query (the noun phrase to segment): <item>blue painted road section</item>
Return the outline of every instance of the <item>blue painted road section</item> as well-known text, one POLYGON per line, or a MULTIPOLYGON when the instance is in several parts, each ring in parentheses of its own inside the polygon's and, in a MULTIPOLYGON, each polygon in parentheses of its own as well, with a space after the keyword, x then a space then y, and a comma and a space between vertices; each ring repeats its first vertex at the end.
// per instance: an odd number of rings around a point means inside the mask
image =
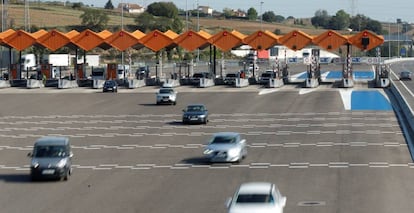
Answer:
MULTIPOLYGON (((375 73, 372 71, 353 71, 353 78, 356 80, 373 80, 375 76, 375 73)), ((342 77, 342 71, 328 71, 328 74, 326 75, 326 79, 341 79, 342 77)), ((305 77, 306 79, 306 76, 305 77)))
POLYGON ((383 94, 378 91, 353 91, 351 95, 351 110, 392 110, 392 107, 388 99, 385 98, 383 94))

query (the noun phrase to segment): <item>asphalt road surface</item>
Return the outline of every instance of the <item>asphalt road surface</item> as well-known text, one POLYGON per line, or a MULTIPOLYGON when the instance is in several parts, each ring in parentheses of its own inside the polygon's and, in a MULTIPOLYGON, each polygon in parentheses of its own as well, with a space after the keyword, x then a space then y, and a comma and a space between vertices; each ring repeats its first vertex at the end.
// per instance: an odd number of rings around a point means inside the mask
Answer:
MULTIPOLYGON (((154 88, 137 89, 141 92, 121 91, 116 94, 81 89, 52 91, 46 88, 30 90, 12 88, 0 90, 0 200, 1 212, 80 212, 101 213, 105 212, 188 213, 226 212, 225 203, 241 183, 251 181, 267 181, 275 183, 287 198, 286 213, 318 212, 323 213, 374 212, 378 213, 401 212, 411 212, 414 207, 413 165, 404 135, 393 110, 367 110, 359 111, 345 110, 339 90, 346 90, 324 86, 310 90, 292 86, 281 89, 262 89, 254 87, 235 89, 221 87, 209 88, 179 88, 177 105, 156 106, 154 88), (68 136, 72 144, 74 155, 74 173, 67 182, 53 181, 29 182, 29 159, 27 155, 36 139, 45 135, 68 136), (239 164, 216 163, 211 165, 202 158, 203 148, 210 136, 219 131, 239 131, 249 144, 247 158, 239 164), (210 113, 210 122, 206 125, 181 125, 181 110, 189 103, 205 103, 210 113)), ((354 90, 382 90, 358 85, 354 90)))

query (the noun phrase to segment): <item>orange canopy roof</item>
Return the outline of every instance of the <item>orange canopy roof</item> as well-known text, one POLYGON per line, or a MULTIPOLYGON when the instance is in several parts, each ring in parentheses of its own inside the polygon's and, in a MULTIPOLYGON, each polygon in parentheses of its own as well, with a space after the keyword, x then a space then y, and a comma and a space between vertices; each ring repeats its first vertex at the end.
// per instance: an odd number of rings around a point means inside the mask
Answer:
POLYGON ((254 49, 256 50, 260 50, 267 49, 273 46, 278 43, 279 36, 277 36, 271 32, 269 31, 263 31, 259 30, 249 36, 248 36, 244 38, 244 43, 248 44, 250 46, 254 49))
POLYGON ((64 34, 56 30, 53 30, 49 32, 42 36, 37 39, 37 43, 51 50, 51 51, 55 51, 60 48, 70 43, 70 38, 69 38, 64 34))
POLYGON ((16 31, 4 38, 3 41, 13 48, 17 49, 18 51, 22 51, 27 48, 31 46, 35 43, 36 39, 30 34, 32 33, 28 33, 22 30, 17 30, 19 31, 16 31))
POLYGON ((327 50, 334 50, 339 48, 339 47, 348 43, 348 39, 344 36, 340 34, 333 30, 329 30, 313 38, 313 43, 327 50))
POLYGON ((124 30, 121 30, 117 32, 112 34, 112 35, 105 39, 105 42, 112 46, 113 47, 121 51, 124 51, 130 47, 135 45, 139 43, 139 39, 132 34, 124 30))
POLYGON ((373 33, 371 31, 365 30, 353 36, 348 39, 352 45, 353 45, 363 50, 370 50, 384 43, 384 38, 373 33), (369 42, 370 43, 366 46, 365 47, 362 43, 363 38, 367 38, 369 42))
POLYGON ((233 48, 237 47, 243 44, 243 39, 246 37, 236 31, 230 32, 226 30, 224 30, 212 36, 208 41, 223 51, 228 51, 233 48))
POLYGON ((92 50, 102 44, 104 39, 96 33, 88 29, 87 29, 71 39, 71 41, 79 47, 86 51, 92 50))
POLYGON ((160 31, 156 30, 150 32, 140 39, 140 42, 145 46, 155 52, 157 52, 164 48, 170 46, 172 43, 173 45, 173 39, 167 35, 166 35, 160 31))
POLYGON ((311 44, 312 40, 312 37, 307 34, 303 32, 298 30, 295 30, 279 38, 280 43, 289 48, 293 50, 299 50, 305 47, 310 44, 311 44))
POLYGON ((205 37, 196 32, 192 30, 188 30, 188 31, 183 33, 174 39, 174 42, 178 45, 189 51, 192 51, 198 48, 203 47, 207 44, 209 44, 209 43, 205 37))
POLYGON ((317 36, 313 37, 299 30, 295 30, 283 36, 278 36, 268 31, 257 31, 248 36, 234 30, 230 32, 225 30, 218 33, 213 36, 202 30, 198 32, 190 30, 180 34, 180 35, 170 30, 164 33, 157 30, 145 34, 138 30, 131 33, 123 30, 113 33, 107 30, 97 33, 88 29, 81 32, 71 31, 67 33, 63 33, 55 30, 48 32, 44 30, 40 30, 34 33, 28 33, 22 30, 15 31, 11 29, 0 33, 0 45, 6 46, 21 51, 33 45, 41 45, 53 51, 65 46, 74 46, 88 51, 94 48, 98 47, 106 49, 115 48, 122 51, 130 47, 138 49, 138 48, 147 47, 153 51, 159 51, 164 48, 171 47, 178 45, 190 51, 210 45, 214 45, 223 51, 228 51, 243 44, 249 44, 254 50, 267 49, 276 44, 284 45, 293 50, 299 50, 311 44, 315 44, 327 50, 334 50, 345 44, 350 44, 365 50, 369 50, 380 45, 384 42, 384 38, 369 31, 364 31, 354 35, 342 35, 335 31, 329 30, 317 36))

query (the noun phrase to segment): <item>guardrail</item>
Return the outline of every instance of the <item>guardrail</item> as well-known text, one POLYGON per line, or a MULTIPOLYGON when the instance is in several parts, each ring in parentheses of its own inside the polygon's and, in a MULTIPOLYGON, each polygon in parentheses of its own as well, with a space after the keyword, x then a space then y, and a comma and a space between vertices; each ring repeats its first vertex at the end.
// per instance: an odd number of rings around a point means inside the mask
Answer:
MULTIPOLYGON (((401 92, 395 85, 391 80, 390 90, 397 102, 405 119, 406 124, 408 129, 404 129, 405 127, 403 126, 404 131, 407 138, 407 144, 412 158, 414 161, 414 145, 409 133, 414 131, 414 112, 410 105, 408 103, 406 99, 401 93, 401 92)), ((414 61, 414 58, 395 58, 397 59, 392 59, 384 61, 385 64, 389 64, 398 62, 407 61, 414 61)))

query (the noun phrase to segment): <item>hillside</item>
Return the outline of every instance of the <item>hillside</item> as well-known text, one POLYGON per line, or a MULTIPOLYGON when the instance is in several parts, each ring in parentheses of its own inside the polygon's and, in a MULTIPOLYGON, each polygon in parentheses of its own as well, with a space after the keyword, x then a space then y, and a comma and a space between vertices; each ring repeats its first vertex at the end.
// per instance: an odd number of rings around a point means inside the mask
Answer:
MULTIPOLYGON (((65 7, 62 5, 50 5, 39 2, 31 4, 29 14, 30 26, 45 29, 53 29, 55 28, 62 31, 66 31, 65 26, 80 25, 82 20, 79 18, 83 11, 73 9, 70 7, 65 7)), ((230 20, 211 18, 200 18, 199 21, 200 25, 200 29, 204 30, 212 34, 224 29, 240 31, 245 34, 248 34, 261 29, 274 32, 278 28, 283 34, 293 30, 298 29, 310 34, 318 34, 324 31, 316 29, 311 26, 304 26, 285 24, 268 23, 264 22, 260 25, 260 21, 230 20)), ((8 13, 9 15, 7 23, 11 24, 12 28, 17 29, 24 29, 24 16, 24 5, 9 4, 8 13)), ((121 13, 118 11, 107 11, 108 15, 110 19, 108 25, 111 26, 121 26, 121 13)), ((134 24, 134 19, 136 15, 124 14, 123 21, 125 25, 130 25, 134 24)), ((197 29, 197 18, 191 17, 190 16, 189 23, 190 28, 197 29)), ((182 21, 185 21, 184 16, 182 21)))

